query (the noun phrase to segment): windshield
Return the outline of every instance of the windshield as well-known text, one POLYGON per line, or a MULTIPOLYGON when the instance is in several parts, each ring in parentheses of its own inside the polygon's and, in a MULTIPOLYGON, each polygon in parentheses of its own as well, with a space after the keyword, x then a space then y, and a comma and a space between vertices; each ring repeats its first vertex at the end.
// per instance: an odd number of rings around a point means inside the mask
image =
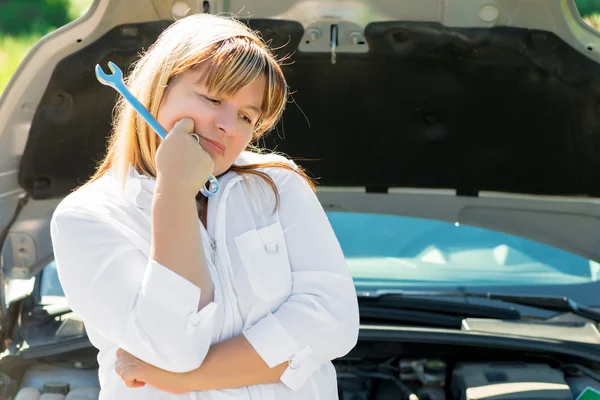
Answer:
POLYGON ((53 260, 45 267, 41 276, 40 289, 40 296, 42 304, 50 304, 54 303, 64 297, 64 293, 58 277, 56 266, 56 262, 53 260))
MULTIPOLYGON (((597 281, 600 275, 600 264, 556 248, 516 236, 476 227, 427 219, 390 215, 341 212, 327 212, 329 219, 341 245, 356 284, 380 288, 402 288, 421 287, 444 288, 493 286, 499 287, 566 285, 584 284, 597 281)), ((57 275, 55 262, 51 261, 41 274, 40 293, 42 304, 53 304, 65 297, 57 275)))
POLYGON ((427 219, 390 215, 341 212, 329 212, 328 216, 346 257, 356 283, 376 286, 421 287, 451 287, 565 285, 595 282, 599 278, 600 268, 598 263, 556 248, 516 236, 476 227, 427 219))

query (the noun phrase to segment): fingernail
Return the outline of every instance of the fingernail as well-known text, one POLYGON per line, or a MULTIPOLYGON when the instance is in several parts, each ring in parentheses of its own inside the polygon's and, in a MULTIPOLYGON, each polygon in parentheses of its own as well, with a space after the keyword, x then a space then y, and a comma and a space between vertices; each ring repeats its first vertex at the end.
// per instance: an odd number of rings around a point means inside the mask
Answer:
POLYGON ((190 132, 192 131, 194 126, 194 122, 192 118, 187 117, 180 120, 181 125, 182 124, 184 125, 182 126, 186 129, 185 130, 190 132))

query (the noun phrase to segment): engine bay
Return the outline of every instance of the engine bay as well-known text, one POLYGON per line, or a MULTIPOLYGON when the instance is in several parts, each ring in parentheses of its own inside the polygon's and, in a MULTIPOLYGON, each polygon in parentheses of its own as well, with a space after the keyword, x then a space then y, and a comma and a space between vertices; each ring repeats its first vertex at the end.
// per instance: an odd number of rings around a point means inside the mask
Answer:
POLYGON ((369 368, 359 367, 338 369, 339 395, 340 400, 471 400, 488 399, 517 400, 521 399, 538 400, 573 400, 588 386, 598 386, 597 382, 588 377, 565 377, 564 372, 545 364, 514 362, 493 362, 449 364, 442 360, 430 359, 412 360, 392 358, 369 368))
MULTIPOLYGON (((516 352, 506 349, 501 357, 501 350, 480 348, 474 352, 462 352, 460 345, 455 348, 436 346, 424 353, 438 352, 442 357, 383 356, 377 353, 386 348, 393 349, 399 346, 414 347, 410 353, 421 348, 423 344, 375 343, 361 343, 348 356, 334 361, 338 377, 338 400, 564 400, 575 400, 588 386, 600 390, 600 381, 593 370, 575 363, 566 363, 553 357, 530 354, 518 356, 516 352), (373 357, 364 357, 359 354, 373 350, 373 357)), ((0 379, 0 399, 27 400, 96 400, 99 395, 96 355, 94 348, 87 348, 54 356, 25 361, 19 357, 12 356, 2 360, 0 379)))

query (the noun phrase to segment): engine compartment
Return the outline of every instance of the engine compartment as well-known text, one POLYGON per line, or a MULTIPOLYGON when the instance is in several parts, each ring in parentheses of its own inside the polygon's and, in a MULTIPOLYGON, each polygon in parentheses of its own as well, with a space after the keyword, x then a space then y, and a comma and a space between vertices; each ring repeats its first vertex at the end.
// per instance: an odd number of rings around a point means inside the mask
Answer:
POLYGON ((63 351, 51 356, 35 358, 12 356, 4 357, 0 363, 0 399, 13 400, 93 400, 98 399, 100 390, 98 377, 97 350, 91 347, 84 348, 72 351, 63 351))
MULTIPOLYGON (((338 388, 339 400, 561 400, 575 400, 587 386, 600 390, 600 381, 592 378, 599 376, 590 368, 546 354, 525 353, 507 349, 480 348, 467 351, 461 346, 390 342, 360 342, 354 350, 345 357, 334 361, 338 377, 338 388), (414 357, 421 352, 424 357, 414 357)), ((50 357, 28 360, 13 356, 3 359, 0 364, 0 399, 25 400, 98 400, 99 388, 95 348, 86 348, 50 357)))
POLYGON ((21 386, 14 400, 60 400, 64 399, 71 400, 93 400, 98 399, 100 390, 97 373, 97 367, 88 364, 87 368, 81 361, 76 361, 72 365, 64 364, 54 364, 43 362, 35 364, 25 372, 21 386))
POLYGON ((588 386, 599 386, 597 382, 588 377, 566 376, 562 371, 547 364, 517 362, 473 362, 450 364, 442 360, 430 359, 400 359, 392 358, 369 369, 354 368, 338 370, 340 400, 477 400, 481 399, 508 400, 526 399, 531 400, 573 400, 588 386))

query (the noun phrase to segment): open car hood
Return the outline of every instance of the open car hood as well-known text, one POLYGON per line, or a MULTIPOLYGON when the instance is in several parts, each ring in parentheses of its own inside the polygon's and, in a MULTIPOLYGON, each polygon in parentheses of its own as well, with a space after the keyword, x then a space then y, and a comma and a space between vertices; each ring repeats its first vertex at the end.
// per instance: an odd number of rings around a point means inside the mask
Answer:
POLYGON ((236 13, 275 47, 279 56, 292 55, 283 68, 294 95, 279 126, 263 140, 266 146, 295 158, 319 179, 321 201, 326 209, 410 215, 470 224, 528 237, 600 261, 600 51, 597 32, 583 22, 571 0, 423 0, 407 2, 374 1, 304 1, 212 0, 208 1, 98 0, 83 18, 44 37, 22 63, 0 100, 0 228, 12 226, 4 247, 4 272, 14 278, 30 278, 51 255, 47 223, 58 201, 90 176, 104 152, 116 92, 96 82, 94 66, 112 61, 126 70, 141 50, 148 47, 175 16, 184 12, 236 13), (19 203, 24 193, 28 201, 19 203))

